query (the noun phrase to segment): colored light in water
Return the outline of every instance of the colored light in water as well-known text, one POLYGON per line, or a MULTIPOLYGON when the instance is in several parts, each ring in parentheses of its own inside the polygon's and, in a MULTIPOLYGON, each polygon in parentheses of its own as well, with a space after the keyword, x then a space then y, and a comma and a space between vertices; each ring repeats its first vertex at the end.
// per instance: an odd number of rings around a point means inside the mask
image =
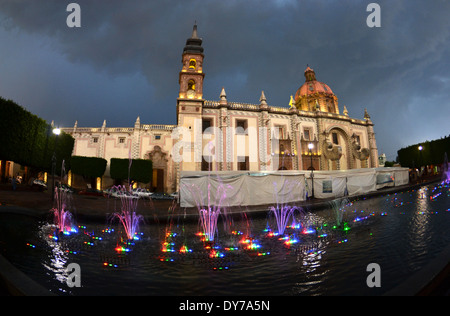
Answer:
POLYGON ((120 253, 121 252, 128 252, 131 250, 128 248, 126 248, 122 246, 119 246, 115 248, 115 251, 120 253))
POLYGON ((185 245, 184 245, 180 248, 179 252, 181 253, 185 253, 192 252, 192 249, 190 249, 185 245))
POLYGON ((249 244, 248 245, 246 249, 251 250, 259 249, 262 246, 260 245, 252 242, 249 244))
POLYGON ((310 227, 309 228, 305 228, 302 230, 302 234, 312 234, 316 233, 316 230, 314 228, 310 227))
POLYGON ((296 224, 294 223, 291 225, 286 226, 286 228, 297 229, 301 229, 302 227, 303 226, 299 223, 296 224))
POLYGON ((289 239, 285 241, 285 245, 289 246, 293 244, 295 244, 299 242, 298 239, 297 240, 294 236, 293 238, 289 238, 289 239))
POLYGON ((172 242, 164 242, 162 246, 162 251, 165 252, 175 252, 175 248, 174 250, 173 246, 176 245, 172 242))
POLYGON ((211 257, 209 258, 223 258, 225 255, 222 253, 218 251, 214 250, 212 250, 209 256, 211 257))

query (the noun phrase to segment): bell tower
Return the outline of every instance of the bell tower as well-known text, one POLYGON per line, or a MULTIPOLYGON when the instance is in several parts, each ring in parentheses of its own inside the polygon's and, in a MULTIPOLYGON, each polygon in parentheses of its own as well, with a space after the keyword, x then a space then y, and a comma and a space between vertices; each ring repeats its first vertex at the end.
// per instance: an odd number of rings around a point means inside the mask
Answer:
POLYGON ((196 23, 194 25, 191 37, 187 39, 182 55, 182 68, 179 74, 179 87, 180 85, 179 95, 177 101, 177 112, 178 122, 180 119, 180 113, 188 114, 188 113, 201 115, 202 111, 202 106, 204 101, 203 96, 203 82, 205 74, 203 72, 203 61, 204 57, 202 43, 202 39, 198 37, 196 23))
POLYGON ((182 67, 179 76, 179 94, 177 100, 177 124, 180 129, 184 131, 177 143, 181 141, 178 147, 183 149, 176 152, 182 155, 182 159, 177 168, 177 182, 179 181, 180 171, 190 171, 201 170, 202 148, 202 116, 204 100, 203 97, 203 83, 205 75, 203 72, 203 61, 204 57, 202 43, 202 39, 198 37, 196 23, 194 25, 191 37, 187 39, 182 55, 182 67))

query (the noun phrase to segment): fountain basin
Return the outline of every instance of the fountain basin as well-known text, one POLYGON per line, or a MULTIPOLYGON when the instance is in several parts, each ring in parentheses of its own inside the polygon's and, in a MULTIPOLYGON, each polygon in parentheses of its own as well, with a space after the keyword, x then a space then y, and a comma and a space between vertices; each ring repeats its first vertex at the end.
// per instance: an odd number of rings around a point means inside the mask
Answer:
MULTIPOLYGON (((443 253, 450 241, 448 230, 450 219, 449 188, 447 184, 437 188, 434 184, 413 190, 351 201, 339 218, 348 224, 349 230, 335 228, 336 214, 332 206, 311 212, 304 208, 307 220, 289 224, 282 236, 276 234, 276 220, 269 210, 262 209, 257 213, 243 213, 218 217, 216 237, 213 242, 202 240, 200 223, 194 220, 185 221, 184 216, 174 216, 165 222, 142 224, 139 239, 130 244, 124 242, 119 226, 103 222, 78 221, 79 233, 61 237, 58 241, 50 238, 51 224, 46 218, 32 217, 13 208, 2 207, 0 214, 0 253, 15 267, 52 294, 64 295, 172 295, 381 295, 389 293, 415 273, 419 273, 443 253), (63 269, 70 263, 79 263, 82 273, 81 288, 68 288, 63 269), (382 288, 368 288, 366 267, 372 261, 381 265, 382 288)), ((424 282, 414 282, 420 288, 424 282)))

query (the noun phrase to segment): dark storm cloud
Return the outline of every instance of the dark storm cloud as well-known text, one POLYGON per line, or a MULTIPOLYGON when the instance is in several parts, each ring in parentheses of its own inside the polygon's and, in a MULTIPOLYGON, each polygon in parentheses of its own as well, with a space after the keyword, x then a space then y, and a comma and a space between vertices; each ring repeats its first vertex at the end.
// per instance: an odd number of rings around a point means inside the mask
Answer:
MULTIPOLYGON (((39 47, 39 42, 45 43, 44 49, 29 53, 49 70, 40 75, 40 96, 27 106, 35 113, 49 119, 58 112, 58 119, 71 125, 76 118, 81 126, 100 125, 104 119, 116 126, 131 126, 138 115, 144 123, 174 123, 182 49, 196 19, 205 50, 205 69, 204 98, 218 99, 221 88, 225 87, 229 100, 256 103, 263 89, 270 105, 287 106, 289 99, 304 82, 303 72, 308 63, 316 72, 317 80, 328 83, 339 99, 340 111, 346 105, 351 117, 362 118, 366 107, 374 122, 379 150, 394 159, 399 147, 449 134, 449 88, 450 25, 449 20, 450 6, 448 1, 377 1, 381 7, 382 28, 369 28, 366 24, 368 1, 295 1, 291 0, 265 1, 101 1, 76 1, 82 8, 82 28, 72 30, 65 25, 67 1, 3 1, 0 6, 0 23, 5 34, 17 34, 17 40, 7 43, 8 49, 22 49, 15 61, 22 64, 27 43, 34 43, 33 48, 39 47), (43 86, 46 80, 59 88, 54 90, 43 86), (59 68, 51 68, 51 60, 62 63, 59 68), (53 99, 59 110, 54 111, 53 99), (28 39, 21 42, 23 35, 28 39)), ((5 74, 0 71, 0 83, 5 81, 5 74)), ((0 91, 6 98, 8 93, 0 87, 0 91)), ((18 83, 21 77, 16 73, 18 83)))

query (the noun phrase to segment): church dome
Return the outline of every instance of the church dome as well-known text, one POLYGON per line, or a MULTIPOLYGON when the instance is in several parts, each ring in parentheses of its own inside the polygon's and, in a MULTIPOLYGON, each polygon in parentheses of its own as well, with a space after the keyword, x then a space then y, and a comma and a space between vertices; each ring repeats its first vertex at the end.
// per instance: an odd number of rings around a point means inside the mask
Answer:
POLYGON ((327 84, 317 81, 316 79, 314 70, 308 66, 305 71, 305 76, 306 80, 304 84, 298 89, 295 95, 295 101, 297 102, 300 98, 305 97, 319 93, 323 94, 334 95, 333 91, 331 89, 327 84))

